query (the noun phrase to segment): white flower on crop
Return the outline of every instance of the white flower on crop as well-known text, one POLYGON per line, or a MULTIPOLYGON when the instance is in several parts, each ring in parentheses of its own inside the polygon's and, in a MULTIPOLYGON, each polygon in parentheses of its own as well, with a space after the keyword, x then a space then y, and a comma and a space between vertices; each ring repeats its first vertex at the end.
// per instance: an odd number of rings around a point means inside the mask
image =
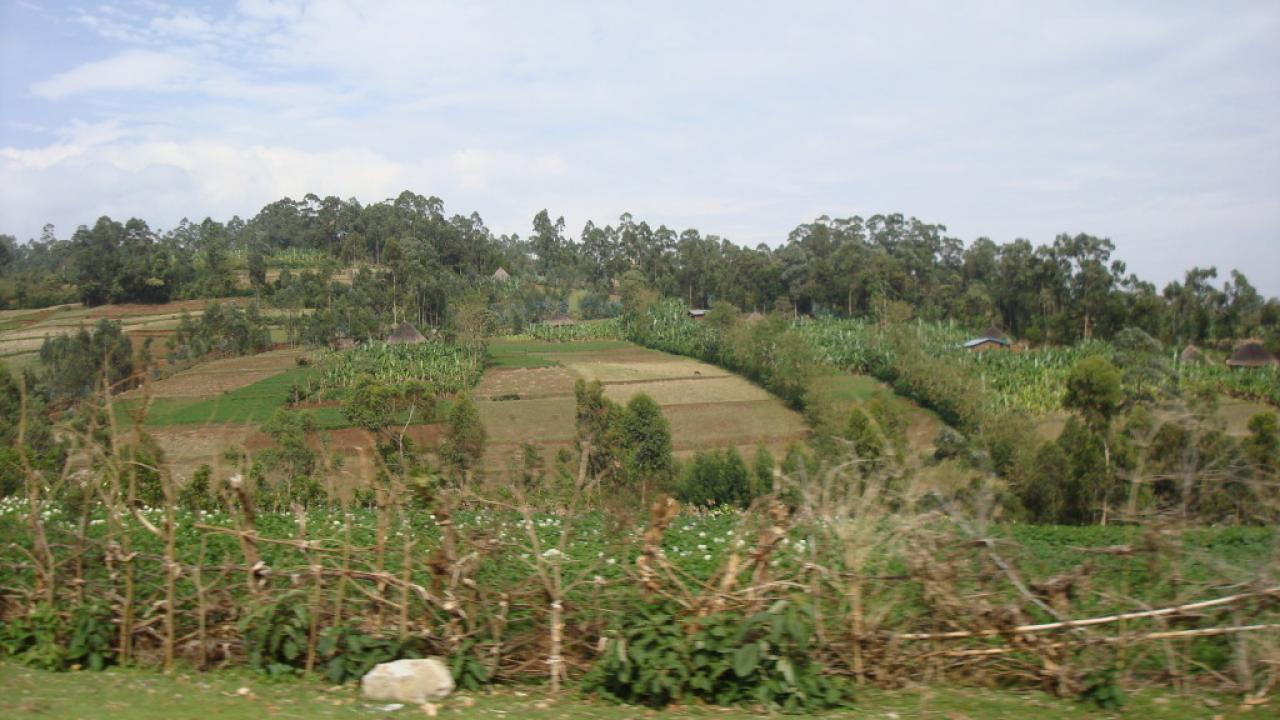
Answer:
POLYGON ((616 559, 611 557, 606 560, 606 564, 611 565, 612 565, 616 564, 616 559))
POLYGON ((698 544, 697 547, 698 550, 705 551, 707 550, 707 546, 704 544, 698 544))
POLYGON ((557 548, 551 548, 542 553, 543 558, 550 558, 557 557, 563 555, 557 548))
POLYGON ((707 561, 711 560, 711 557, 713 557, 709 554, 705 554, 703 557, 704 560, 707 561))

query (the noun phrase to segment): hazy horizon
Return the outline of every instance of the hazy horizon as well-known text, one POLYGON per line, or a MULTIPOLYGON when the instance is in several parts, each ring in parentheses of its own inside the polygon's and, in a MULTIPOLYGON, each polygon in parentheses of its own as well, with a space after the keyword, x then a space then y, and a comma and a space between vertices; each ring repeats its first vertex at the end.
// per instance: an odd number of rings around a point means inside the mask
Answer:
POLYGON ((1065 4, 800 3, 789 5, 651 3, 625 8, 586 3, 272 2, 56 4, 0 0, 0 230, 26 241, 52 222, 62 238, 103 214, 169 228, 182 219, 250 217, 270 201, 312 193, 376 202, 406 189, 442 198, 451 212, 478 212, 494 232, 527 234, 537 210, 563 216, 575 237, 586 220, 612 224, 622 212, 677 229, 691 227, 749 246, 781 243, 796 225, 817 218, 897 212, 940 224, 967 243, 980 236, 1048 243, 1061 232, 1110 237, 1131 272, 1162 286, 1195 265, 1240 269, 1268 297, 1280 291, 1280 4, 1244 1, 1224 8, 1185 3, 1065 4))

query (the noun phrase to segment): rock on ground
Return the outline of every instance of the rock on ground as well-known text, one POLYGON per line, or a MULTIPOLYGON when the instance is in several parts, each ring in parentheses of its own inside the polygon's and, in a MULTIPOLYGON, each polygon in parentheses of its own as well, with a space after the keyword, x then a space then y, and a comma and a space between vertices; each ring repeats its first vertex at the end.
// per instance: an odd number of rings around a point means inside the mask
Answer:
POLYGON ((438 658, 406 659, 378 664, 363 677, 361 683, 363 695, 373 700, 420 704, 445 698, 454 690, 455 685, 448 667, 438 658))

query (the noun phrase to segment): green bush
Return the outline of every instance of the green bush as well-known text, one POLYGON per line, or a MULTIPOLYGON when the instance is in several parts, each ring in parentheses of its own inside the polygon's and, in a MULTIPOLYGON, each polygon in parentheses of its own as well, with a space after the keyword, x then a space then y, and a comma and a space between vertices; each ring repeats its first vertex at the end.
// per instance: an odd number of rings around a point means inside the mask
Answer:
MULTIPOLYGON (((752 475, 735 447, 722 451, 699 451, 692 460, 683 466, 676 494, 679 500, 688 504, 702 506, 732 505, 743 508, 747 507, 756 496, 752 486, 760 482, 752 475)), ((770 482, 772 469, 770 466, 770 482)))
POLYGON ((619 702, 659 707, 689 698, 723 706, 762 704, 785 712, 804 713, 844 705, 851 697, 844 683, 824 674, 822 666, 812 660, 811 645, 813 630, 812 608, 802 600, 778 600, 765 610, 746 617, 733 613, 719 613, 702 618, 684 618, 678 605, 665 601, 643 605, 627 615, 613 631, 604 653, 583 680, 583 689, 619 702))

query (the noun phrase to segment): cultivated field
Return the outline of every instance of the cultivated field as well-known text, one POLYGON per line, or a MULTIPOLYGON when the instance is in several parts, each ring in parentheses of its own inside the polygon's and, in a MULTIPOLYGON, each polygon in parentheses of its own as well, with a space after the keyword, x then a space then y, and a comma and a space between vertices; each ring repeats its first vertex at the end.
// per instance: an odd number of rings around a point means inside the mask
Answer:
MULTIPOLYGON (((228 298, 175 301, 165 304, 120 304, 86 308, 78 304, 71 304, 31 310, 0 310, 0 360, 14 370, 31 364, 46 338, 77 332, 81 328, 91 328, 103 318, 120 322, 125 333, 134 338, 137 345, 144 338, 161 339, 171 334, 177 328, 184 310, 193 317, 199 317, 207 305, 214 302, 246 304, 251 298, 235 297, 228 298)), ((269 315, 274 311, 264 308, 263 313, 269 315)))
POLYGON ((498 339, 490 342, 490 364, 475 394, 489 437, 485 468, 501 472, 517 461, 522 443, 538 445, 548 461, 558 449, 572 446, 575 436, 573 384, 578 379, 601 381, 607 397, 624 404, 635 394, 648 393, 661 407, 672 428, 673 444, 677 456, 687 456, 696 451, 733 446, 748 454, 761 444, 778 454, 808 435, 803 418, 761 388, 736 375, 708 364, 620 342, 546 343, 532 340, 498 339))

